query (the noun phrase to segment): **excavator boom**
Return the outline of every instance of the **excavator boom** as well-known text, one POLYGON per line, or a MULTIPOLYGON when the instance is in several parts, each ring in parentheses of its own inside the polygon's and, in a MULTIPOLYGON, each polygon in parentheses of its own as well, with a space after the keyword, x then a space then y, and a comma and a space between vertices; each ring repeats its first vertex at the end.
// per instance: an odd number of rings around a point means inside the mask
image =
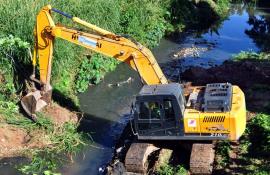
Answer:
POLYGON ((38 59, 40 74, 40 80, 35 79, 33 74, 32 79, 40 83, 41 87, 40 91, 31 92, 22 99, 21 103, 26 112, 31 116, 51 102, 52 88, 50 84, 53 52, 53 47, 55 38, 60 38, 72 43, 113 58, 126 63, 131 67, 138 72, 143 82, 150 85, 159 84, 167 84, 168 82, 150 50, 143 46, 138 42, 134 42, 126 38, 100 28, 94 25, 56 9, 55 9, 48 5, 41 10, 37 16, 37 20, 34 33, 35 39, 35 44, 33 62, 33 67, 35 67, 38 59), (69 18, 74 22, 83 26, 92 31, 92 33, 85 32, 65 27, 64 26, 55 24, 51 14, 55 12, 69 18))

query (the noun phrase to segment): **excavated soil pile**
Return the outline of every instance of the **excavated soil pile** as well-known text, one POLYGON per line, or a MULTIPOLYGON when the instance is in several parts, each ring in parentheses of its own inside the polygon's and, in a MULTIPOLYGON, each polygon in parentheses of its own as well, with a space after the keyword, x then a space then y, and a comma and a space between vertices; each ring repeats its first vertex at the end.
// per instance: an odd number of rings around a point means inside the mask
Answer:
MULTIPOLYGON (((30 149, 39 148, 41 148, 45 147, 50 144, 50 140, 48 136, 45 132, 45 131, 40 130, 36 130, 28 131, 27 130, 20 127, 15 126, 6 124, 2 124, 0 128, 0 161, 2 158, 13 157, 17 157, 22 155, 24 151, 30 151, 30 149)), ((62 125, 66 122, 70 122, 74 123, 78 121, 77 116, 75 113, 71 112, 64 108, 56 104, 51 105, 53 106, 48 107, 43 111, 45 115, 51 118, 54 124, 58 126, 62 125)), ((2 118, 0 115, 0 119, 2 118)))
POLYGON ((257 61, 248 60, 244 61, 228 61, 220 66, 213 67, 208 69, 206 69, 199 67, 193 67, 187 70, 181 74, 181 81, 188 81, 192 82, 192 85, 204 85, 208 83, 214 83, 229 82, 240 87, 244 92, 246 97, 246 101, 248 110, 254 112, 260 112, 269 111, 270 109, 270 61, 257 61))
POLYGON ((76 123, 78 120, 77 114, 73 112, 71 112, 67 109, 60 106, 56 104, 53 104, 53 105, 46 107, 43 112, 44 112, 46 116, 50 117, 54 124, 58 125, 62 125, 67 122, 69 122, 76 123))
POLYGON ((233 84, 239 85, 241 88, 246 89, 251 87, 256 84, 261 84, 270 85, 270 62, 247 61, 228 61, 221 65, 222 66, 217 66, 212 68, 206 69, 199 67, 194 67, 187 70, 183 73, 181 77, 183 80, 190 81, 195 85, 205 85, 206 83, 229 82, 233 84))

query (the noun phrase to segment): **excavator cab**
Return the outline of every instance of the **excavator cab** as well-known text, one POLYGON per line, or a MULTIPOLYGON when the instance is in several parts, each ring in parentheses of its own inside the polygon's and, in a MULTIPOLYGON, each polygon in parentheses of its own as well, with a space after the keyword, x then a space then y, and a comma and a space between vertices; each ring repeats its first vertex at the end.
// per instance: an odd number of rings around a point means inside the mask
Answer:
POLYGON ((134 114, 134 127, 139 140, 224 140, 228 139, 233 140, 237 140, 243 133, 245 129, 245 120, 246 116, 245 109, 245 100, 244 95, 238 86, 234 86, 229 83, 215 83, 204 86, 193 87, 190 93, 184 95, 184 89, 182 85, 177 83, 169 83, 171 84, 149 85, 145 85, 136 98, 136 106, 134 114))
POLYGON ((137 96, 136 99, 136 105, 134 115, 134 126, 138 136, 138 139, 145 140, 157 140, 167 136, 178 136, 183 135, 183 119, 185 104, 186 102, 184 97, 183 88, 181 84, 175 83, 164 85, 145 85, 137 96))

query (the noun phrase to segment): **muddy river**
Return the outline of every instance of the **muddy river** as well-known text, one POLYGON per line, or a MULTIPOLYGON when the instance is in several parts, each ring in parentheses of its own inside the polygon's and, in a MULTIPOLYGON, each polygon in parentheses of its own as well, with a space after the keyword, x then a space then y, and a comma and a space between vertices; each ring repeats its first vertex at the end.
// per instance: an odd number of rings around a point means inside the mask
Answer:
MULTIPOLYGON (((86 121, 82 124, 81 129, 90 133, 93 138, 94 142, 91 146, 87 146, 81 153, 76 156, 75 162, 68 167, 62 168, 62 173, 66 175, 87 175, 102 174, 104 167, 111 159, 113 155, 114 146, 117 139, 128 121, 130 105, 134 97, 139 91, 142 86, 137 73, 124 64, 120 64, 115 71, 109 73, 99 85, 91 87, 84 93, 79 95, 81 106, 86 121), (119 86, 113 86, 117 82, 121 82, 129 79, 131 77, 132 80, 128 83, 124 83, 119 86)), ((222 64, 226 60, 230 59, 233 54, 237 54, 241 51, 259 51, 261 47, 248 33, 253 29, 254 25, 250 24, 250 18, 263 19, 263 16, 269 16, 265 9, 253 8, 255 7, 248 8, 241 5, 233 5, 230 10, 230 14, 228 18, 220 23, 200 33, 194 32, 190 32, 182 36, 171 39, 162 39, 158 47, 154 48, 153 52, 160 65, 165 68, 164 72, 166 72, 166 66, 173 60, 177 60, 181 61, 181 66, 178 71, 182 71, 191 66, 196 66, 209 67, 222 64)), ((18 174, 14 169, 3 165, 0 169, 0 174, 13 175, 18 174)))

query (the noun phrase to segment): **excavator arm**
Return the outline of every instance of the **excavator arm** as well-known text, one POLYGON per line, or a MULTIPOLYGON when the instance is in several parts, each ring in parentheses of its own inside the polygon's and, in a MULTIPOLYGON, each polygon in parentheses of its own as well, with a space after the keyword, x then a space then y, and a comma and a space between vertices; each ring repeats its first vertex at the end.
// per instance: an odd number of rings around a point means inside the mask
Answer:
POLYGON ((41 10, 37 16, 37 20, 34 33, 35 37, 35 45, 33 57, 33 65, 35 70, 36 63, 38 60, 40 72, 40 80, 35 79, 32 75, 31 79, 41 84, 41 90, 39 91, 32 92, 24 97, 21 101, 21 103, 26 112, 31 116, 45 106, 50 103, 51 99, 52 88, 50 84, 53 51, 53 47, 55 38, 60 38, 72 43, 76 44, 96 52, 116 59, 127 64, 139 73, 140 76, 144 83, 149 85, 158 84, 167 84, 168 82, 151 51, 139 43, 130 40, 126 38, 100 28, 94 25, 53 8, 49 4, 41 10), (55 12, 69 18, 74 22, 83 26, 92 31, 92 33, 85 32, 65 27, 59 24, 55 24, 51 14, 55 12))

